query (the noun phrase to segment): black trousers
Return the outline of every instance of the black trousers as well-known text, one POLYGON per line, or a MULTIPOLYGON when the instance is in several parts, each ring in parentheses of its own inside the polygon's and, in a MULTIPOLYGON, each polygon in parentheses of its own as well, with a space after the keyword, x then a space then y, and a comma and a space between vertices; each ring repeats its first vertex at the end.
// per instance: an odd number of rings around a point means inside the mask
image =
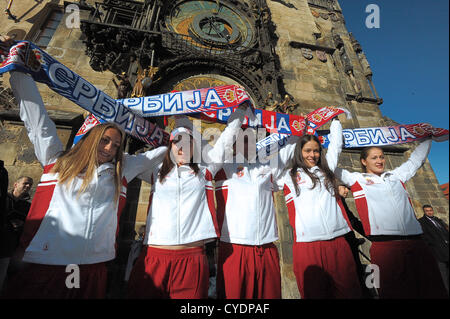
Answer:
POLYGON ((439 269, 441 273, 447 292, 449 291, 449 262, 441 262, 439 261, 438 263, 439 269))

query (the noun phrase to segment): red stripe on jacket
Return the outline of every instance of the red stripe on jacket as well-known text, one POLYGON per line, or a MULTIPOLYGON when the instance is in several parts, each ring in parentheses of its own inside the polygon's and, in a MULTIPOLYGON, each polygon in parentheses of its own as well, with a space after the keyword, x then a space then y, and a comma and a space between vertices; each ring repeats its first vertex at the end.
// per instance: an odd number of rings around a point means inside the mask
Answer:
MULTIPOLYGON (((216 211, 217 215, 218 224, 220 232, 221 233, 222 228, 225 216, 226 205, 227 201, 228 193, 228 188, 223 188, 223 187, 220 189, 216 188, 215 195, 216 195, 217 209, 216 211)), ((215 179, 215 181, 218 182, 227 180, 227 177, 225 172, 223 168, 216 174, 215 179)))
MULTIPOLYGON (((34 195, 31 206, 25 221, 24 228, 20 241, 20 247, 24 250, 28 247, 33 238, 37 232, 42 222, 49 207, 54 191, 56 184, 50 185, 38 185, 38 186, 34 195)), ((54 163, 44 167, 44 171, 43 174, 48 174, 53 167, 54 163)))
MULTIPOLYGON (((125 195, 122 195, 122 189, 120 189, 120 193, 118 206, 117 217, 117 221, 116 238, 118 237, 119 231, 119 224, 120 218, 124 208, 125 208, 127 196, 126 197, 127 187, 127 181, 125 177, 123 177, 122 180, 122 186, 125 187, 125 195)), ((117 242, 116 240, 115 246, 117 252, 118 247, 117 246, 117 242)))
MULTIPOLYGON (((288 209, 289 221, 293 229, 294 241, 295 242, 297 242, 297 238, 296 237, 297 233, 295 225, 295 219, 296 215, 294 199, 292 198, 290 202, 288 203, 286 203, 287 209, 288 209)), ((284 193, 285 197, 291 193, 291 192, 288 186, 285 184, 283 188, 284 193)))
MULTIPOLYGON (((220 231, 217 218, 215 207, 214 194, 214 190, 212 189, 205 188, 208 206, 214 226, 217 237, 220 238, 220 231)), ((210 171, 207 168, 205 176, 206 181, 211 182, 212 184, 213 177, 210 171)))
MULTIPOLYGON (((362 197, 357 196, 360 198, 355 199, 355 205, 362 224, 363 226, 364 231, 366 235, 370 235, 371 233, 370 222, 369 217, 368 206, 366 197, 365 194, 360 196, 362 197)), ((351 186, 351 190, 353 193, 359 191, 363 191, 363 189, 361 185, 357 182, 351 186)))

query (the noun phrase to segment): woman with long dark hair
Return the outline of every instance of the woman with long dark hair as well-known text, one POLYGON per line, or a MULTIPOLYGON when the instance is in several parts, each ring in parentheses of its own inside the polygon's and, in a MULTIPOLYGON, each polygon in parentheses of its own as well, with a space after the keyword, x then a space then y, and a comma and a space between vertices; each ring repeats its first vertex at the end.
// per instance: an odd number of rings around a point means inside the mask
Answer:
POLYGON ((290 166, 278 182, 280 187, 284 190, 285 198, 289 214, 289 219, 294 232, 293 255, 293 265, 298 287, 302 298, 361 298, 361 290, 351 250, 343 235, 351 231, 350 225, 344 214, 344 209, 339 197, 337 180, 333 172, 336 167, 343 142, 341 123, 337 120, 333 120, 330 129, 330 143, 325 157, 322 153, 322 147, 318 138, 313 135, 303 135, 297 143, 290 166))
POLYGON ((151 184, 151 191, 143 250, 134 267, 129 280, 128 291, 128 298, 158 298, 193 299, 208 298, 209 268, 204 246, 209 241, 214 240, 219 236, 214 199, 213 177, 223 164, 226 153, 232 151, 233 142, 243 122, 246 105, 244 102, 230 117, 227 126, 209 152, 201 152, 199 139, 200 135, 196 138, 192 123, 185 118, 177 118, 176 127, 171 133, 169 147, 162 164, 140 177, 151 184), (198 154, 202 155, 201 161, 195 161, 198 154))
POLYGON ((428 139, 420 143, 412 153, 407 161, 400 166, 390 171, 385 170, 386 159, 383 150, 379 147, 369 147, 362 150, 360 154, 360 160, 363 172, 352 172, 342 169, 337 169, 336 174, 339 179, 351 188, 359 216, 364 228, 364 232, 372 242, 370 250, 371 262, 379 268, 379 286, 378 291, 380 298, 448 298, 436 261, 422 238, 422 229, 415 215, 405 183, 412 178, 425 161, 430 150, 432 140, 428 139))

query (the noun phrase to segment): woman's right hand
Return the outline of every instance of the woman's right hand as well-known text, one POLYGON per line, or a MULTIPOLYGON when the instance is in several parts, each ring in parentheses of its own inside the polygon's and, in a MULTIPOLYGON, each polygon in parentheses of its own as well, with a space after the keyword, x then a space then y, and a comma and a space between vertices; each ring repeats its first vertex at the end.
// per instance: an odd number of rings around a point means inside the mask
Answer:
POLYGON ((239 106, 238 108, 244 110, 244 111, 248 108, 250 107, 250 102, 248 101, 244 101, 246 102, 242 102, 239 106))
POLYGON ((13 44, 13 40, 10 36, 4 35, 0 35, 0 41, 1 43, 6 45, 7 46, 11 46, 13 44))

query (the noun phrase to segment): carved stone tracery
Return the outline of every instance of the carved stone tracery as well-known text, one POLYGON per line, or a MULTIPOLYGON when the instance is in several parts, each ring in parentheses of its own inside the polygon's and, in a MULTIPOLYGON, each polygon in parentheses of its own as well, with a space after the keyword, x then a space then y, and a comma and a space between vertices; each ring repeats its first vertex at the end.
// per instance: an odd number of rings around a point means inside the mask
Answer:
POLYGON ((2 80, 0 80, 0 108, 3 108, 4 110, 8 110, 12 109, 17 108, 17 104, 13 93, 11 88, 7 87, 4 87, 3 84, 2 80))
POLYGON ((239 36, 232 21, 226 21, 218 9, 214 20, 214 14, 196 17, 192 29, 193 33, 189 35, 176 34, 167 29, 163 22, 165 17, 173 7, 183 1, 157 1, 151 0, 143 2, 109 0, 102 3, 96 3, 89 19, 81 21, 81 29, 85 36, 86 53, 90 58, 90 66, 97 71, 110 71, 118 75, 124 72, 129 75, 131 83, 135 83, 138 73, 130 73, 131 65, 137 65, 138 70, 156 66, 160 69, 155 74, 149 89, 155 94, 170 74, 191 70, 199 64, 204 65, 209 63, 209 67, 240 80, 250 89, 261 105, 270 90, 280 101, 286 94, 282 81, 282 75, 279 69, 279 62, 274 49, 277 39, 274 25, 271 21, 270 12, 265 0, 253 0, 246 2, 227 0, 218 1, 223 5, 234 9, 252 22, 255 32, 255 41, 248 47, 228 47, 227 43, 237 42, 239 36), (202 34, 203 23, 225 24, 230 31, 222 40, 202 34), (217 42, 223 42, 221 47, 217 42))

